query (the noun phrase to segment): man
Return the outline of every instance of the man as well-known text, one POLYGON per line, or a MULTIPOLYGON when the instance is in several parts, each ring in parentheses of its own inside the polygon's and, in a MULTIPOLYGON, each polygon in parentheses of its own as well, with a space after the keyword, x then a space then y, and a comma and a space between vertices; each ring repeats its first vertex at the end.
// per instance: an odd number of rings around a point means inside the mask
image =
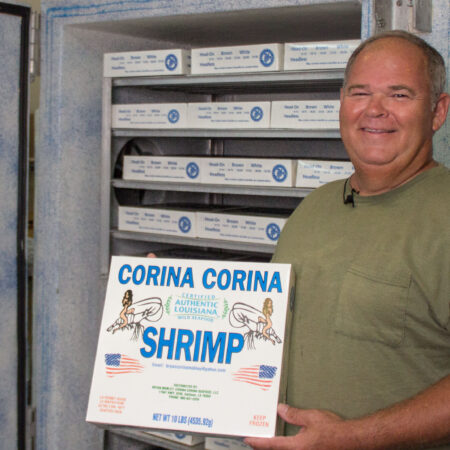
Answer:
POLYGON ((287 423, 287 437, 248 438, 246 442, 255 448, 297 449, 301 450, 356 449, 450 448, 450 170, 432 160, 432 136, 445 122, 450 99, 445 90, 445 70, 441 56, 419 38, 404 32, 389 32, 370 39, 360 46, 349 61, 341 94, 340 122, 342 138, 356 171, 349 179, 330 183, 311 193, 291 216, 281 235, 273 261, 292 263, 297 276, 296 295, 288 372, 287 405, 279 405, 278 413, 287 423))

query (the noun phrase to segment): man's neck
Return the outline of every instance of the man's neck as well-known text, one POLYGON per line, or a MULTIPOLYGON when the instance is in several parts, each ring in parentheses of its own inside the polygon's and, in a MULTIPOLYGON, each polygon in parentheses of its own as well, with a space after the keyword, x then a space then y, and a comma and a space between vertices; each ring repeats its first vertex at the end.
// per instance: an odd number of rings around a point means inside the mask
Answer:
POLYGON ((421 173, 432 168, 437 166, 438 164, 435 160, 431 159, 423 165, 400 176, 394 173, 382 173, 380 170, 376 171, 365 171, 359 170, 352 175, 350 179, 351 187, 362 196, 369 196, 378 195, 392 190, 406 183, 414 178, 421 173))

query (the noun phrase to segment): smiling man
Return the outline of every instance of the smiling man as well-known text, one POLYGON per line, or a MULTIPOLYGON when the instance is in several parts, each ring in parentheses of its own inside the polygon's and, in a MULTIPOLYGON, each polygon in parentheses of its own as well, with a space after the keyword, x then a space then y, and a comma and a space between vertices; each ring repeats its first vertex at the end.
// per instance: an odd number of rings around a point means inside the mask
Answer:
POLYGON ((279 405, 279 414, 287 423, 287 436, 268 439, 250 438, 246 441, 255 448, 345 450, 450 448, 450 170, 432 159, 432 137, 445 121, 450 100, 445 90, 445 69, 442 57, 420 38, 405 32, 395 31, 370 38, 357 49, 349 61, 341 94, 340 122, 342 138, 356 171, 349 179, 329 183, 310 194, 293 213, 282 232, 273 261, 292 263, 296 272, 296 295, 288 370, 287 405, 279 405))

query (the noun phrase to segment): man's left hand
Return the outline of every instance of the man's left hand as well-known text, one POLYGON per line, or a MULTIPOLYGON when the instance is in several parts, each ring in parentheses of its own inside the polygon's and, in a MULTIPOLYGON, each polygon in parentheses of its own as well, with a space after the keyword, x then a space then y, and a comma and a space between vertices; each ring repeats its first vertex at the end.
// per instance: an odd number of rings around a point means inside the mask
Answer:
POLYGON ((295 408, 281 403, 278 407, 278 413, 281 418, 287 422, 301 427, 298 433, 294 436, 279 436, 272 438, 246 438, 245 443, 255 449, 269 449, 286 450, 290 449, 303 450, 332 450, 345 449, 349 447, 342 447, 337 438, 338 430, 341 431, 345 422, 342 418, 328 411, 316 410, 304 410, 295 408))

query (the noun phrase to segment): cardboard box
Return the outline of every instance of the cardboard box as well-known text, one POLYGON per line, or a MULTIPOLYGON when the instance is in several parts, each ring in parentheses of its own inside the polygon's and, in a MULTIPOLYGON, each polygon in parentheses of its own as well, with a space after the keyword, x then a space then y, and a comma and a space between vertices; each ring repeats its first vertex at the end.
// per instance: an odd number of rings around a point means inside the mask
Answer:
POLYGON ((202 183, 244 185, 292 187, 294 185, 295 179, 295 161, 283 159, 240 158, 223 158, 219 157, 211 158, 203 158, 203 163, 201 179, 202 183))
POLYGON ((276 101, 272 102, 271 119, 271 128, 306 129, 339 129, 339 114, 340 102, 337 100, 309 100, 307 101, 276 101))
POLYGON ((190 73, 190 52, 182 49, 169 49, 165 50, 140 51, 132 52, 108 53, 104 54, 104 77, 116 77, 149 76, 181 75, 190 73))
POLYGON ((354 171, 354 167, 350 161, 334 161, 312 160, 298 160, 297 165, 296 186, 301 187, 316 188, 331 181, 348 178, 354 171))
POLYGON ((112 105, 112 128, 152 129, 186 128, 187 124, 187 103, 164 103, 162 104, 134 104, 112 105))
POLYGON ((284 49, 284 70, 288 71, 293 70, 337 69, 345 68, 348 60, 352 53, 361 42, 360 40, 346 40, 342 41, 303 42, 293 43, 286 43, 284 49))
POLYGON ((281 217, 278 215, 266 216, 243 211, 241 214, 236 211, 227 213, 205 212, 196 212, 198 238, 226 240, 246 242, 261 243, 275 245, 278 239, 282 229, 286 222, 287 217, 281 217))
POLYGON ((240 46, 218 47, 192 49, 192 63, 191 74, 214 74, 255 72, 278 71, 282 69, 283 53, 283 44, 272 43, 270 44, 246 45, 240 46))
POLYGON ((123 179, 130 180, 153 181, 186 182, 190 182, 197 183, 201 181, 202 166, 203 162, 202 158, 176 156, 172 157, 166 156, 133 156, 124 156, 123 175, 123 179))
POLYGON ((270 102, 204 102, 200 103, 188 103, 188 122, 189 128, 224 129, 261 128, 268 128, 270 125, 270 102))
POLYGON ((233 439, 214 437, 206 437, 204 446, 205 450, 221 450, 226 449, 233 450, 252 449, 248 446, 241 440, 237 439, 233 439))
POLYGON ((293 277, 290 264, 121 257, 112 256, 111 264, 87 413, 87 421, 105 424, 213 435, 270 437, 275 434, 277 421, 276 405, 285 399, 285 382, 290 318, 294 300, 293 277))
POLYGON ((196 228, 196 214, 192 211, 166 208, 118 206, 118 229, 124 231, 143 232, 161 234, 179 235, 189 237, 197 237, 196 228))
POLYGON ((205 437, 198 435, 191 435, 179 432, 173 433, 175 432, 152 432, 147 434, 156 436, 170 441, 179 443, 188 446, 195 446, 205 441, 205 437))

